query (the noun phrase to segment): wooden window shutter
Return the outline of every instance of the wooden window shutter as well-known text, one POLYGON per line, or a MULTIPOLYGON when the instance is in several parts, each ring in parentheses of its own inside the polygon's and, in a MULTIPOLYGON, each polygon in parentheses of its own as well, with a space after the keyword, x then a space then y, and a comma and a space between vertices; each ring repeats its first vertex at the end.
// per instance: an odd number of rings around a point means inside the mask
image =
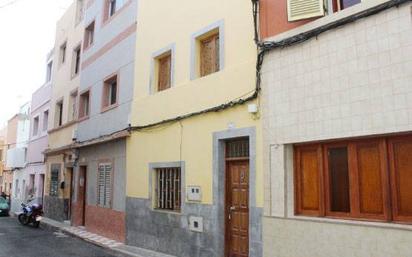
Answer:
POLYGON ((322 157, 321 148, 318 144, 314 146, 309 146, 297 147, 295 153, 296 153, 295 164, 295 196, 296 214, 302 214, 314 216, 320 216, 323 214, 322 189, 322 157))
POLYGON ((220 58, 219 53, 220 55, 219 40, 219 34, 215 34, 201 41, 200 62, 200 73, 201 77, 208 75, 215 72, 219 71, 220 67, 219 62, 220 58))
POLYGON ((288 17, 288 21, 294 21, 311 18, 314 17, 324 16, 324 1, 322 0, 287 0, 288 17))
POLYGON ((171 87, 171 54, 167 54, 169 55, 163 57, 158 60, 159 64, 158 75, 158 91, 162 91, 167 89, 171 87))
POLYGON ((387 161, 384 140, 362 141, 355 144, 353 153, 354 169, 354 175, 355 185, 352 187, 355 194, 356 203, 354 216, 358 217, 374 219, 389 219, 389 208, 388 204, 389 200, 389 188, 387 166, 387 161))
POLYGON ((389 148, 390 168, 393 216, 394 221, 406 222, 412 222, 412 151, 412 136, 407 136, 403 137, 399 137, 389 140, 389 148))

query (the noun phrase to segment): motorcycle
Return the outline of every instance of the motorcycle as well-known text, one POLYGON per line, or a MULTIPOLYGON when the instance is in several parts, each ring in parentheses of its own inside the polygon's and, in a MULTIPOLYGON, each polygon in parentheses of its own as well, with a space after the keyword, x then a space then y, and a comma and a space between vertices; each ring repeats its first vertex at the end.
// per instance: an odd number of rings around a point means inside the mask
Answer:
POLYGON ((27 225, 31 223, 36 228, 38 228, 42 219, 43 212, 43 208, 41 204, 30 204, 30 200, 27 204, 22 203, 21 205, 22 209, 22 212, 18 214, 18 218, 19 222, 23 225, 27 225))

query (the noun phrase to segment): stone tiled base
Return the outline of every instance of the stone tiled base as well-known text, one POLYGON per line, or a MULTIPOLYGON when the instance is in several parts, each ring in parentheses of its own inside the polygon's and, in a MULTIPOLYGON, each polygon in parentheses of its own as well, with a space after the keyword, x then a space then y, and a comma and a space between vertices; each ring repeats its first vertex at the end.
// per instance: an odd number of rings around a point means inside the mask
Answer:
POLYGON ((45 196, 44 199, 43 209, 46 217, 50 218, 57 221, 63 221, 67 219, 67 216, 64 211, 65 210, 65 206, 64 199, 56 197, 45 196))
POLYGON ((90 231, 121 242, 125 242, 125 213, 117 211, 111 209, 88 205, 86 208, 86 228, 90 231))

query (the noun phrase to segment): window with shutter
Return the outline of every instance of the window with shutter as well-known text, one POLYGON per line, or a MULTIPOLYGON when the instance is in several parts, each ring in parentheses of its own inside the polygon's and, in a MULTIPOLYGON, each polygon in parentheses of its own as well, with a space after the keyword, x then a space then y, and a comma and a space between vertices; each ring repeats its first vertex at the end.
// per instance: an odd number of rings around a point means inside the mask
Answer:
POLYGON ((112 173, 112 166, 113 165, 105 163, 107 164, 100 164, 98 168, 98 190, 97 194, 98 198, 97 201, 97 205, 101 207, 110 208, 111 206, 111 194, 112 190, 111 189, 112 185, 111 181, 112 173))
POLYGON ((412 151, 412 136, 406 136, 404 137, 398 137, 389 141, 390 168, 391 182, 391 188, 393 207, 393 214, 394 220, 402 222, 412 222, 412 151))
POLYGON ((219 63, 220 58, 219 57, 220 53, 219 42, 219 33, 217 33, 213 35, 208 37, 207 38, 200 41, 200 75, 201 77, 206 76, 215 72, 219 71, 220 66, 219 63))
POLYGON ((316 17, 322 16, 325 14, 324 7, 324 0, 287 0, 288 17, 288 21, 294 21, 316 17))
POLYGON ((159 58, 158 59, 158 84, 157 91, 162 91, 167 89, 171 87, 171 54, 170 52, 165 55, 159 58))
POLYGON ((344 218, 378 221, 412 222, 412 154, 412 135, 393 137, 383 137, 371 139, 360 139, 305 146, 295 146, 295 214, 328 216, 344 218))
POLYGON ((156 186, 155 191, 156 195, 155 204, 155 208, 160 210, 181 211, 181 171, 180 167, 172 167, 170 168, 159 168, 155 170, 156 186))

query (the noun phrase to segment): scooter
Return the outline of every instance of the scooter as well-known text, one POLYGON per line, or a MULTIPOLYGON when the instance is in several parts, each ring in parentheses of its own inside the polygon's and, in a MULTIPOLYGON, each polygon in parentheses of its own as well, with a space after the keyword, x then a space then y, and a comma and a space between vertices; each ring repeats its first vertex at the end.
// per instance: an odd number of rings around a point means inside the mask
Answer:
POLYGON ((23 211, 18 214, 18 218, 19 222, 23 225, 27 225, 31 223, 36 228, 38 228, 42 219, 43 212, 43 208, 41 204, 30 204, 31 200, 26 204, 22 203, 21 206, 23 211))

